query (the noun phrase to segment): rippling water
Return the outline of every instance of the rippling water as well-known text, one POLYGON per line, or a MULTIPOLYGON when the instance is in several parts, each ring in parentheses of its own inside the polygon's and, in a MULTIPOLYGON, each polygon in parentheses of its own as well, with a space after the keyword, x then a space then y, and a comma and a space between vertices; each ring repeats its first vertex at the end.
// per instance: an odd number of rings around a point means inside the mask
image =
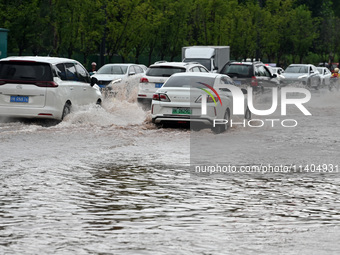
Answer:
MULTIPOLYGON (((340 209, 339 194, 340 178, 322 175, 318 178, 274 176, 220 178, 195 178, 189 174, 190 154, 190 131, 185 129, 156 129, 150 123, 149 115, 134 105, 126 105, 119 107, 114 104, 107 104, 104 109, 90 108, 79 109, 58 125, 46 125, 39 121, 3 121, 0 125, 0 254, 209 254, 340 254, 340 209)), ((300 130, 295 133, 295 140, 287 140, 284 133, 271 130, 257 131, 234 129, 221 136, 234 144, 235 152, 230 148, 231 161, 236 164, 245 162, 239 153, 246 141, 262 141, 266 147, 280 144, 286 149, 282 157, 283 161, 298 156, 300 148, 308 148, 309 143, 322 151, 309 150, 317 155, 327 155, 327 146, 334 144, 328 160, 339 161, 334 151, 339 151, 339 137, 327 134, 333 120, 339 123, 339 112, 332 102, 332 96, 324 100, 319 99, 311 106, 317 120, 326 120, 325 115, 337 117, 330 118, 327 129, 319 122, 307 130, 316 140, 306 140, 307 135, 297 141, 300 130), (318 105, 323 101, 327 102, 322 108, 318 105)), ((280 153, 273 151, 271 155, 264 155, 262 159, 276 158, 280 153)), ((249 154, 248 163, 256 162, 258 154, 249 154)), ((202 130, 198 134, 205 135, 210 131, 202 130)))

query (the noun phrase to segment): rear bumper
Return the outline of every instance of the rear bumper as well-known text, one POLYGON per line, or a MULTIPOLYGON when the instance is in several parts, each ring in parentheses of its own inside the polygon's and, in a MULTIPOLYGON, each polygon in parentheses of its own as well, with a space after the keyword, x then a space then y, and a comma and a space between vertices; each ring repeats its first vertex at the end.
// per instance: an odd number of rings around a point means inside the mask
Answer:
POLYGON ((169 123, 169 122, 176 123, 181 123, 185 122, 192 123, 198 123, 206 125, 213 125, 213 119, 207 118, 203 118, 199 116, 192 116, 184 115, 186 116, 170 115, 161 115, 159 116, 152 116, 152 123, 156 124, 169 123))
POLYGON ((11 107, 0 106, 0 116, 2 117, 23 118, 30 118, 51 119, 56 119, 61 120, 62 116, 62 109, 58 109, 50 107, 36 108, 11 107))

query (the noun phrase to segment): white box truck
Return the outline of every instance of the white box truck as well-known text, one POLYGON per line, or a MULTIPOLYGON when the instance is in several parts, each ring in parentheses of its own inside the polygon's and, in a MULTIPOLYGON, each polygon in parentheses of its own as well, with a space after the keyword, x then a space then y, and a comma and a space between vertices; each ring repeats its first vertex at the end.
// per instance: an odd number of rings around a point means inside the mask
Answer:
POLYGON ((223 67, 230 59, 230 46, 188 46, 182 48, 182 62, 198 62, 203 65, 212 72, 220 72, 223 67))

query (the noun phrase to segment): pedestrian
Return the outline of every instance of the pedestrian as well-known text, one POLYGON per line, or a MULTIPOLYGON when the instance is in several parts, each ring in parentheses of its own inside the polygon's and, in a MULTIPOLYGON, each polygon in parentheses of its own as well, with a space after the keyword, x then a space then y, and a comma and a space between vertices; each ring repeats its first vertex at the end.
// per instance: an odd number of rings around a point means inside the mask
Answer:
POLYGON ((92 62, 91 65, 91 70, 89 70, 89 72, 90 76, 94 75, 96 72, 96 64, 97 66, 96 62, 92 62))

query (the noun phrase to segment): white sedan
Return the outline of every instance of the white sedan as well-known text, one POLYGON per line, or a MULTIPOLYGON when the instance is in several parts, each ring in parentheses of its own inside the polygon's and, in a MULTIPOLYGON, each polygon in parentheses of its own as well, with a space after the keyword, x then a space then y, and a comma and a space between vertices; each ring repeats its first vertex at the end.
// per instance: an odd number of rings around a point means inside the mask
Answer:
POLYGON ((242 94, 247 92, 235 86, 231 78, 226 75, 214 73, 177 73, 172 75, 156 93, 154 94, 151 107, 152 122, 158 125, 173 123, 184 123, 204 125, 209 127, 216 133, 221 133, 229 128, 234 114, 233 103, 234 99, 230 89, 234 88, 239 91, 244 99, 241 103, 242 109, 237 114, 246 119, 250 119, 251 115, 246 102, 246 97, 242 94))
POLYGON ((146 73, 143 68, 136 64, 106 64, 99 69, 92 77, 97 78, 99 87, 102 89, 108 88, 110 90, 114 89, 115 85, 123 84, 125 86, 138 86, 140 78, 146 73))

